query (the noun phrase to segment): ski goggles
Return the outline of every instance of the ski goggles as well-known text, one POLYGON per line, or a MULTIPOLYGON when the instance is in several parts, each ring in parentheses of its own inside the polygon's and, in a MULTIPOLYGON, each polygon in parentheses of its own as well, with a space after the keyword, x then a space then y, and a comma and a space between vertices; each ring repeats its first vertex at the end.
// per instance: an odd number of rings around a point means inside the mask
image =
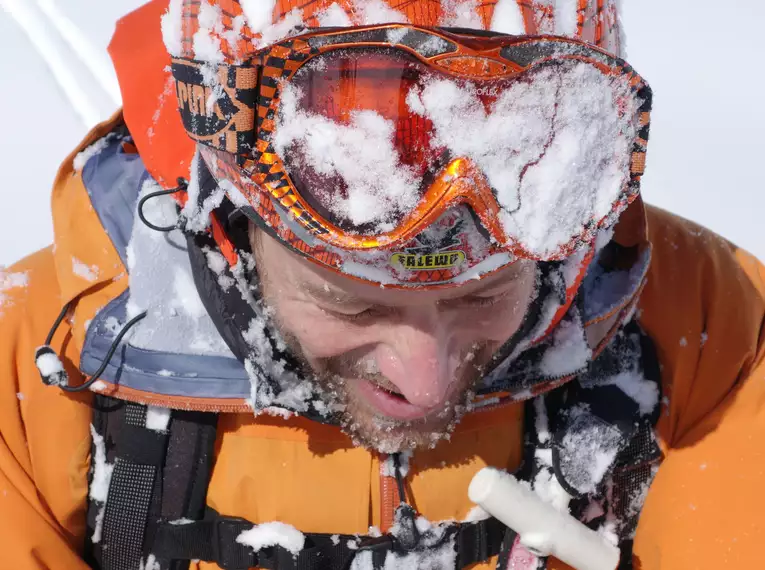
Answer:
POLYGON ((579 40, 549 36, 509 36, 391 24, 347 29, 320 29, 275 43, 240 65, 212 64, 174 57, 172 64, 180 111, 187 133, 198 142, 216 150, 242 184, 236 184, 255 210, 265 196, 315 237, 344 251, 384 248, 410 240, 456 205, 467 205, 488 242, 519 257, 546 260, 562 259, 616 218, 637 194, 644 167, 651 106, 650 87, 626 62, 579 40))

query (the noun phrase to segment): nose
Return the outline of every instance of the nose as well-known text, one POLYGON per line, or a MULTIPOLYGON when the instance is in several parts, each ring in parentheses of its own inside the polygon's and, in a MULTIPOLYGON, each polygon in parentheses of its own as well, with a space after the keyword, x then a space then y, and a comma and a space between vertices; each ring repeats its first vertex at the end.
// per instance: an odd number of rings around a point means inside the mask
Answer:
POLYGON ((459 349, 452 340, 453 334, 445 317, 441 315, 436 307, 425 307, 405 311, 399 323, 391 327, 386 342, 378 347, 376 358, 379 370, 401 393, 410 403, 424 409, 430 409, 443 405, 447 397, 459 364, 459 349))

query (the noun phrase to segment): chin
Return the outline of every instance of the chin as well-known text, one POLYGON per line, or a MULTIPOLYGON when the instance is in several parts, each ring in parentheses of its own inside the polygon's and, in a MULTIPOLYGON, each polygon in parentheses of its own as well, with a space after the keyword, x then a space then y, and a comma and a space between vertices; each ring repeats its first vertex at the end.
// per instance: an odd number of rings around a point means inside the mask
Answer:
MULTIPOLYGON (((347 401, 341 420, 342 430, 351 437, 355 445, 366 447, 381 453, 390 454, 410 450, 433 449, 441 442, 449 439, 465 412, 467 406, 450 404, 440 411, 417 420, 403 421, 385 417, 376 413, 366 405, 355 398, 351 397, 347 401)), ((465 394, 461 400, 466 401, 469 395, 465 394)))

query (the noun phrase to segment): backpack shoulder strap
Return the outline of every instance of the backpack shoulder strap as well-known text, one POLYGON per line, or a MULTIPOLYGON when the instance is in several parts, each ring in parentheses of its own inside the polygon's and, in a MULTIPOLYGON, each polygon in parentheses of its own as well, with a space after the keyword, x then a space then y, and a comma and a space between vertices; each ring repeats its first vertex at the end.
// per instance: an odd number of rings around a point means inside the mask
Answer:
MULTIPOLYGON (((186 518, 200 518, 204 512, 206 495, 213 458, 217 419, 217 414, 160 409, 97 395, 94 400, 92 466, 89 480, 90 492, 85 558, 93 568, 104 570, 136 570, 146 563, 159 521, 186 518)), ((188 561, 154 560, 162 569, 181 570, 188 567, 188 561)))

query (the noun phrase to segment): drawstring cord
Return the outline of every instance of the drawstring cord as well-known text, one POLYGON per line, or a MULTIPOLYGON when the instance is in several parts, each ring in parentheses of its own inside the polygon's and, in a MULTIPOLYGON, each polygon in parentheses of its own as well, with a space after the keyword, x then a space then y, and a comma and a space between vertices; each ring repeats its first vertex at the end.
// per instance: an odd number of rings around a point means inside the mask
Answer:
MULTIPOLYGON (((88 381, 78 386, 70 386, 68 376, 57 352, 50 346, 56 331, 67 314, 77 301, 77 297, 64 305, 46 337, 45 343, 35 351, 35 363, 44 384, 49 385, 55 385, 67 392, 79 392, 87 390, 97 381, 105 370, 123 338, 132 327, 148 315, 145 311, 130 319, 116 336, 100 366, 88 381)), ((144 206, 147 201, 156 197, 173 194, 187 189, 189 183, 184 179, 178 176, 177 180, 178 186, 172 189, 158 191, 150 193, 140 199, 137 206, 137 213, 142 223, 151 229, 161 232, 168 232, 178 228, 177 223, 171 226, 158 226, 150 222, 145 216, 143 210, 144 206)))
POLYGON ((66 315, 76 302, 77 297, 64 305, 49 332, 43 345, 38 348, 35 353, 35 363, 44 384, 49 385, 55 385, 67 392, 78 392, 85 391, 97 381, 105 370, 123 338, 135 324, 147 316, 147 312, 145 311, 137 315, 127 322, 117 335, 109 348, 105 357, 100 366, 88 381, 78 386, 70 386, 68 382, 68 376, 56 351, 50 346, 54 335, 66 315))
POLYGON ((404 483, 404 477, 401 470, 401 464, 400 453, 396 453, 392 455, 395 477, 399 495, 400 503, 396 510, 396 518, 405 531, 396 536, 396 541, 401 548, 406 551, 414 550, 419 545, 421 537, 419 530, 416 523, 416 510, 408 503, 404 483))
POLYGON ((401 471, 401 466, 400 453, 394 453, 392 457, 394 468, 394 472, 397 486, 400 500, 401 503, 407 503, 404 481, 403 475, 401 471))
POLYGON ((178 187, 171 189, 158 191, 147 194, 139 200, 137 208, 137 213, 142 223, 151 229, 160 232, 169 232, 178 228, 177 223, 170 226, 158 226, 148 221, 143 212, 144 205, 147 201, 156 197, 168 195, 186 190, 188 186, 188 182, 180 176, 177 179, 178 187))

